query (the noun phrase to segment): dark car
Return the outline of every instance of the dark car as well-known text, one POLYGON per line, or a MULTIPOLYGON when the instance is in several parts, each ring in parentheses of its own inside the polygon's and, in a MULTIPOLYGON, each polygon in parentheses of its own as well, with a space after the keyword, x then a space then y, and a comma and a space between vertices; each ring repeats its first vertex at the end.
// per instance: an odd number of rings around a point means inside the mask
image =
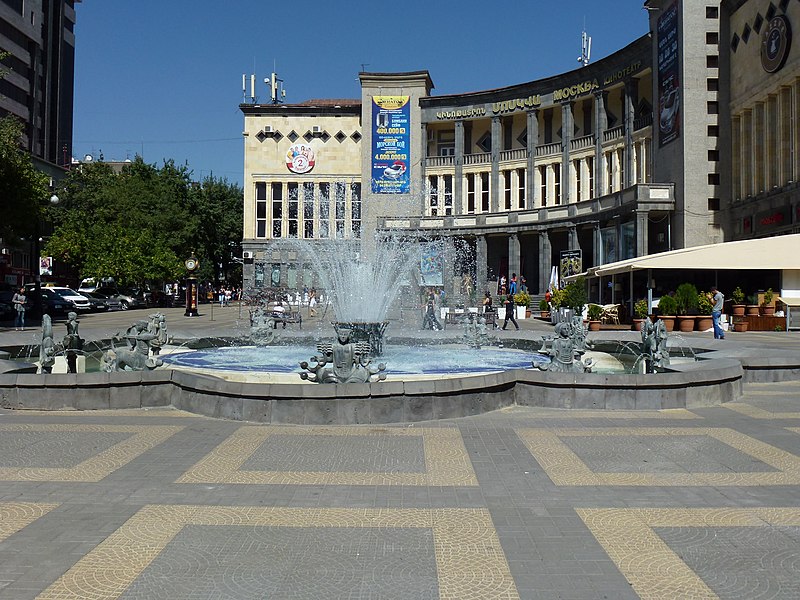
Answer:
MULTIPOLYGON (((41 289, 43 310, 53 318, 60 317, 65 317, 69 311, 75 310, 73 304, 51 289, 43 287, 41 289)), ((38 315, 39 310, 36 307, 35 292, 31 291, 27 293, 28 301, 26 305, 27 309, 38 315)))
POLYGON ((121 304, 119 299, 115 296, 110 296, 94 292, 88 292, 84 291, 80 293, 89 299, 93 311, 121 310, 121 304))
POLYGON ((146 308, 146 303, 142 295, 133 290, 129 290, 107 286, 103 286, 96 289, 94 293, 118 299, 121 310, 126 310, 130 308, 146 308))

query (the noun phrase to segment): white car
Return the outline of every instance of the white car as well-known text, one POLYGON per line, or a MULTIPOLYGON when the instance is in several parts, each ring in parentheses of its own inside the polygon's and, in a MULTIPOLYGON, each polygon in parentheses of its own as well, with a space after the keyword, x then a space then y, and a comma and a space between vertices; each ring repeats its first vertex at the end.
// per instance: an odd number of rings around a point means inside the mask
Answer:
POLYGON ((392 165, 388 167, 384 171, 384 176, 388 179, 396 180, 402 177, 406 171, 406 167, 402 162, 397 162, 392 165))
MULTIPOLYGON (((84 312, 89 312, 93 308, 89 299, 70 288, 65 287, 47 286, 42 285, 42 288, 47 290, 62 298, 75 309, 84 312)), ((32 290, 34 286, 29 285, 25 287, 29 290, 28 291, 32 290)))

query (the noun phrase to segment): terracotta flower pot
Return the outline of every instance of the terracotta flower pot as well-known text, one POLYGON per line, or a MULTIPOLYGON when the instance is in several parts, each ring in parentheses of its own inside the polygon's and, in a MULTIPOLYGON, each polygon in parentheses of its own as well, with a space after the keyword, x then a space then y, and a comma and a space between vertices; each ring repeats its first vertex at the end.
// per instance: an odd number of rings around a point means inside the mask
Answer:
POLYGON ((550 312, 548 311, 540 311, 540 318, 545 319, 549 319, 550 317, 550 312))
POLYGON ((738 322, 734 323, 734 328, 736 332, 746 332, 748 329, 748 322, 743 320, 738 322))
POLYGON ((632 330, 637 331, 641 331, 642 329, 643 323, 645 319, 640 319, 634 318, 633 321, 632 326, 632 330))
POLYGON ((668 333, 674 331, 676 316, 666 315, 662 315, 658 318, 660 318, 664 324, 668 333))
POLYGON ((757 305, 746 305, 746 310, 745 314, 747 315, 754 316, 758 316, 759 314, 759 306, 757 305))
POLYGON ((695 330, 700 331, 706 331, 713 328, 713 317, 709 315, 701 315, 696 317, 695 322, 695 330))
POLYGON ((599 321, 589 321, 589 325, 588 327, 589 331, 598 331, 600 330, 601 322, 599 321))
POLYGON ((677 316, 677 322, 679 332, 690 332, 694 330, 695 317, 687 315, 677 316))
POLYGON ((760 314, 763 316, 773 316, 775 311, 775 307, 771 305, 765 305, 760 307, 760 314))
POLYGON ((745 313, 746 305, 739 304, 735 304, 731 306, 733 311, 733 316, 743 316, 745 313))

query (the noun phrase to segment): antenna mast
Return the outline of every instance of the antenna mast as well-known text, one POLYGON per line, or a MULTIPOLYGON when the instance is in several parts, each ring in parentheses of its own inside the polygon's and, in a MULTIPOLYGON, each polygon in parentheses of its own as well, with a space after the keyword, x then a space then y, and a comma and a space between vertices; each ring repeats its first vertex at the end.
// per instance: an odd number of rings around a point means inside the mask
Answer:
POLYGON ((286 95, 285 89, 283 87, 283 80, 278 77, 277 73, 273 71, 270 77, 265 79, 264 82, 269 87, 271 100, 272 104, 278 104, 283 103, 286 95))
POLYGON ((586 31, 585 22, 584 18, 584 27, 582 32, 581 41, 581 56, 577 59, 584 67, 588 65, 590 61, 591 47, 591 38, 586 31))

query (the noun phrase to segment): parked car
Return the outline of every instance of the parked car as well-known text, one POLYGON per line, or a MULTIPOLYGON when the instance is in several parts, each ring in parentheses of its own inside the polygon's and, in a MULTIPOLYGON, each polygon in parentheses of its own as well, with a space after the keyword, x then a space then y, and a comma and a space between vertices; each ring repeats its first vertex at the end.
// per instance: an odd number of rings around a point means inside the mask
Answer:
MULTIPOLYGON (((61 298, 75 310, 88 313, 91 309, 91 304, 88 299, 71 288, 54 286, 41 286, 43 292, 46 290, 61 298)), ((31 293, 35 288, 34 284, 26 284, 25 288, 27 293, 31 293)))
POLYGON ((95 293, 101 294, 106 296, 113 297, 118 299, 122 310, 126 310, 130 308, 145 308, 146 304, 142 295, 133 290, 122 289, 108 286, 96 288, 95 293))
POLYGON ((120 301, 117 297, 109 296, 95 292, 81 292, 81 294, 87 297, 91 303, 93 312, 94 311, 121 310, 121 306, 120 301))
MULTIPOLYGON (((65 317, 67 313, 74 309, 73 304, 60 295, 54 292, 52 288, 43 287, 41 290, 44 312, 54 318, 65 317)), ((26 290, 28 301, 26 305, 28 310, 38 314, 38 309, 36 309, 36 303, 33 289, 26 290)), ((89 302, 84 297, 84 301, 89 302)))

